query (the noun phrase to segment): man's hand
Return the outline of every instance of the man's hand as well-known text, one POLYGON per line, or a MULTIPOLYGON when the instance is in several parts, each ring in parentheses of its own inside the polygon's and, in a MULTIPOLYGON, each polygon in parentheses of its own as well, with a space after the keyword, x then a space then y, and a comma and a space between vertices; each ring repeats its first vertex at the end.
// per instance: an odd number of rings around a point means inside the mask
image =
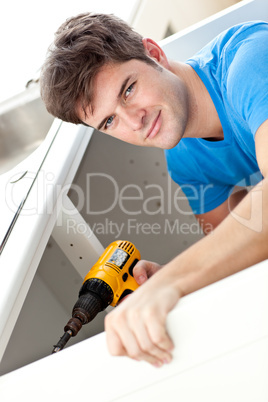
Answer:
POLYGON ((179 292, 165 275, 163 276, 158 264, 146 261, 142 261, 136 265, 134 274, 138 281, 144 284, 139 288, 110 313, 105 317, 105 326, 108 348, 112 355, 122 356, 126 355, 136 360, 144 360, 158 367, 165 363, 169 363, 172 358, 171 352, 173 348, 173 343, 166 331, 166 320, 168 312, 174 308, 179 299, 179 292))
POLYGON ((149 278, 158 271, 162 267, 158 264, 150 261, 143 260, 140 260, 135 266, 133 270, 133 275, 136 281, 139 285, 142 285, 149 278))
MULTIPOLYGON (((141 285, 147 281, 152 275, 158 271, 161 267, 159 264, 145 260, 140 260, 135 266, 133 270, 133 274, 134 278, 139 285, 141 285)), ((122 303, 124 301, 131 295, 129 294, 122 299, 121 299, 118 305, 122 303)))

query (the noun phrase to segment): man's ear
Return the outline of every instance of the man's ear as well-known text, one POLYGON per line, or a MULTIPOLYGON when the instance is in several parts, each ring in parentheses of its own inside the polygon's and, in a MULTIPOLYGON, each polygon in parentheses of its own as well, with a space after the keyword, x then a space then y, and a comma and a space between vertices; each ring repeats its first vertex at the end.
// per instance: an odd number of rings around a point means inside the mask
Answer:
POLYGON ((148 56, 153 59, 158 63, 165 68, 169 69, 169 63, 167 58, 164 52, 160 46, 153 40, 149 38, 144 38, 142 39, 143 45, 148 56))

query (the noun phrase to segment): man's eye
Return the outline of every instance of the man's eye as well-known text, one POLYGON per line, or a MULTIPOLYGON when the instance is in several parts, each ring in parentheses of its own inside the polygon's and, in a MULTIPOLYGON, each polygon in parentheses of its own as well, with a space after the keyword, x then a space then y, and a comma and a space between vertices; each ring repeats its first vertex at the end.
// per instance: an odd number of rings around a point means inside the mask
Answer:
POLYGON ((114 116, 110 116, 107 120, 105 124, 105 128, 109 128, 113 122, 114 118, 114 116))
POLYGON ((134 86, 134 83, 130 85, 125 92, 125 98, 127 98, 133 90, 134 86))

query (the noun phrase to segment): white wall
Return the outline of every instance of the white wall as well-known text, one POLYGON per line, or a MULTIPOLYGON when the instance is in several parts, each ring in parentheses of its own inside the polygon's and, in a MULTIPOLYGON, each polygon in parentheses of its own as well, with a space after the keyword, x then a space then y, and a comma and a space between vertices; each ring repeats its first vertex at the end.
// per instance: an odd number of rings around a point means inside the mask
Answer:
POLYGON ((137 31, 141 33, 145 37, 150 37, 155 40, 158 41, 164 38, 168 27, 171 27, 174 33, 179 31, 209 16, 240 1, 238 0, 186 0, 142 0, 138 13, 133 21, 133 25, 137 31))

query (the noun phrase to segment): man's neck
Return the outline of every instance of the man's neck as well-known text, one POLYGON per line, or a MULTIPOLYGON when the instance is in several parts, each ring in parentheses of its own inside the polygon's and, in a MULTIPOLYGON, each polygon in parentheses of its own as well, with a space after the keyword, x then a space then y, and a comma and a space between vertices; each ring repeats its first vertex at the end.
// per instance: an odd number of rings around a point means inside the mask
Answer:
POLYGON ((187 88, 189 97, 188 99, 189 103, 189 118, 184 137, 194 137, 203 138, 216 141, 224 139, 222 127, 219 117, 214 104, 204 84, 191 66, 184 63, 170 62, 171 71, 183 80, 187 88))

